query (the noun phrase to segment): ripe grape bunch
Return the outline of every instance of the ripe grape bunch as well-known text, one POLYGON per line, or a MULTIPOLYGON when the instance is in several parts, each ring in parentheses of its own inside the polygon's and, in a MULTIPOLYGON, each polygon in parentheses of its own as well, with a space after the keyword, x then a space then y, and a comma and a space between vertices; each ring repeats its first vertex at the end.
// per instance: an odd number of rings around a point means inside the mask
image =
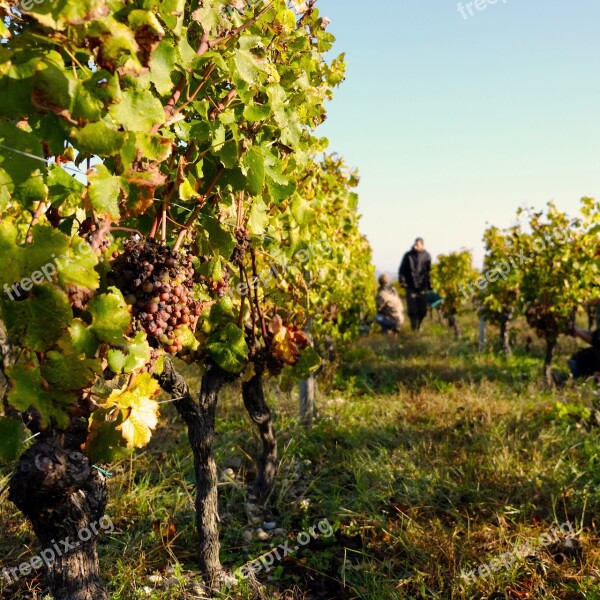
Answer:
MULTIPOLYGON (((213 297, 216 296, 220 298, 226 294, 229 288, 230 274, 226 267, 222 272, 220 280, 200 274, 198 280, 207 290, 213 297)), ((214 256, 202 255, 198 257, 201 265, 214 261, 214 256)))
POLYGON ((79 234, 83 236, 90 245, 93 251, 97 254, 102 254, 107 250, 111 243, 110 234, 110 228, 111 224, 109 220, 103 219, 99 219, 95 220, 88 216, 81 224, 79 230, 79 234))
POLYGON ((150 343, 161 344, 171 355, 182 351, 183 336, 187 328, 193 332, 203 308, 202 303, 193 299, 193 275, 192 254, 174 251, 154 239, 141 240, 133 238, 125 243, 123 253, 117 256, 112 263, 112 270, 109 276, 109 283, 116 285, 123 293, 126 302, 132 306, 133 326, 136 330, 146 330, 150 343))

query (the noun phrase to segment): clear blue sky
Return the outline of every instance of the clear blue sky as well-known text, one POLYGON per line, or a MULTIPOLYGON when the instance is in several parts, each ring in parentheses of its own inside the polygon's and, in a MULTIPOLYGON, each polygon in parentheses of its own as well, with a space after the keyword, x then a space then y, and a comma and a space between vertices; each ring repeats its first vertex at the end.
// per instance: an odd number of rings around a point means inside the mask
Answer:
POLYGON ((552 198, 562 209, 575 214, 582 196, 600 195, 600 37, 597 32, 600 21, 600 1, 585 0, 500 0, 465 20, 458 11, 456 0, 317 0, 322 15, 332 19, 329 29, 337 38, 335 53, 346 52, 347 77, 328 106, 328 121, 317 131, 330 139, 330 148, 360 170, 361 184, 359 188, 362 229, 371 242, 377 268, 396 272, 402 253, 408 249, 416 235, 421 235, 433 256, 466 247, 473 250, 476 266, 480 266, 483 253, 481 238, 487 222, 502 227, 511 225, 518 205, 544 206, 552 198))

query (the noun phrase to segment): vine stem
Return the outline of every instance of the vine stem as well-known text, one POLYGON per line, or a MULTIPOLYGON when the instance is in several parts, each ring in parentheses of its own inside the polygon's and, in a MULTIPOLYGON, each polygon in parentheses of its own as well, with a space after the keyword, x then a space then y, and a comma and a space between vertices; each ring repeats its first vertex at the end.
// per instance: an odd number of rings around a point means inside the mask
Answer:
MULTIPOLYGON (((204 31, 202 35, 200 45, 196 52, 199 57, 220 43, 233 37, 255 23, 274 5, 271 1, 260 13, 245 23, 236 28, 226 35, 211 41, 207 31, 204 31)), ((187 101, 181 107, 176 108, 177 101, 178 102, 187 83, 187 79, 183 74, 176 87, 164 108, 165 114, 165 120, 168 120, 188 105, 202 88, 206 81, 203 81, 197 89, 187 101)), ((156 124, 152 130, 153 134, 158 132, 162 124, 156 124)))
POLYGON ((152 226, 150 231, 148 235, 149 238, 155 238, 158 227, 160 223, 161 215, 161 213, 157 213, 154 218, 152 226))
MULTIPOLYGON (((256 348, 256 320, 255 307, 252 302, 252 298, 250 295, 250 309, 252 337, 251 349, 253 353, 256 348)), ((250 286, 249 279, 245 267, 240 263, 240 269, 242 276, 241 278, 243 283, 245 283, 248 289, 249 294, 250 286)), ((243 299, 246 296, 242 296, 243 299)))
MULTIPOLYGON (((245 305, 245 295, 241 295, 240 311, 239 315, 238 324, 239 328, 242 329, 243 323, 243 316, 245 305)), ((244 279, 244 273, 242 265, 240 265, 240 279, 243 283, 244 279)))
MULTIPOLYGON (((165 120, 167 120, 174 116, 176 109, 175 107, 180 98, 183 91, 187 83, 187 79, 185 75, 182 75, 176 87, 164 108, 165 114, 165 120)), ((210 49, 209 38, 208 32, 204 31, 202 36, 200 45, 196 53, 199 57, 200 56, 210 49)), ((156 124, 152 129, 153 134, 157 133, 162 125, 163 124, 156 124)))
MULTIPOLYGON (((269 344, 266 325, 264 315, 260 306, 258 295, 258 286, 254 285, 254 300, 259 317, 261 322, 261 326, 263 339, 268 349, 270 344, 269 344)), ((252 266, 253 278, 258 281, 257 267, 256 262, 256 255, 253 247, 251 247, 250 250, 252 262, 252 266)))
POLYGON ((270 2, 259 14, 230 32, 230 33, 214 40, 209 43, 210 49, 216 45, 221 42, 229 39, 233 37, 255 23, 273 6, 273 2, 270 2))
POLYGON ((218 182, 225 169, 221 164, 213 179, 204 193, 199 199, 195 208, 179 233, 173 249, 178 250, 185 236, 189 229, 194 223, 199 213, 207 198, 211 193, 218 182))
POLYGON ((217 105, 216 104, 214 108, 209 117, 214 120, 226 107, 237 95, 237 88, 232 88, 224 99, 217 105))
POLYGON ((37 223, 42 213, 46 207, 45 201, 40 201, 40 202, 32 217, 25 239, 26 243, 31 243, 33 236, 33 228, 37 223))
POLYGON ((132 228, 117 226, 112 226, 110 231, 122 231, 126 232, 135 233, 139 235, 140 237, 144 237, 142 233, 139 230, 132 228))

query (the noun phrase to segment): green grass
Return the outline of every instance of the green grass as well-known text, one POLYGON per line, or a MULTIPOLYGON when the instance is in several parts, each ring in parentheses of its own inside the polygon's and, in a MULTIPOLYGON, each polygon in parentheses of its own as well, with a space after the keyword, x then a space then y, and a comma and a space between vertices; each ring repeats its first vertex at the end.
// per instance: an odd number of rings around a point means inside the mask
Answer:
MULTIPOLYGON (((274 409, 282 464, 275 489, 264 507, 247 497, 246 482, 252 481, 259 442, 241 404, 239 387, 231 386, 220 400, 216 453, 220 470, 233 469, 234 478, 223 477, 219 488, 222 525, 222 561, 232 569, 261 556, 324 518, 333 526, 334 536, 321 536, 258 575, 261 591, 244 581, 224 598, 362 598, 371 600, 544 598, 600 600, 599 510, 600 506, 600 428, 591 425, 598 392, 592 385, 567 383, 560 389, 548 389, 541 376, 542 345, 534 340, 530 354, 518 350, 508 358, 477 350, 476 322, 466 318, 460 341, 437 323, 429 321, 418 336, 405 331, 399 339, 375 334, 360 340, 342 356, 333 389, 319 398, 319 418, 310 430, 297 423, 298 399, 269 383, 270 402, 274 409), (562 540, 547 547, 537 544, 529 556, 516 559, 512 565, 469 583, 460 575, 523 545, 567 520, 577 529, 576 548, 571 553, 562 540), (244 538, 264 521, 275 521, 285 532, 266 541, 244 538)), ((193 464, 182 423, 171 406, 166 404, 160 427, 149 446, 131 458, 108 467, 115 475, 109 481, 110 500, 107 512, 116 528, 111 535, 102 534, 99 547, 103 572, 115 599, 199 598, 192 585, 200 581, 195 565, 195 535, 193 517, 193 464)), ((1 511, 0 542, 1 565, 14 566, 37 553, 35 539, 26 522, 4 496, 1 511)), ((0 579, 3 598, 42 598, 40 581, 29 579, 8 590, 0 579)), ((556 363, 559 369, 575 347, 573 340, 562 341, 556 363)), ((188 376, 197 388, 200 374, 189 367, 188 376)), ((515 345, 520 347, 527 332, 523 326, 515 345)), ((0 484, 4 487, 11 467, 6 466, 0 484)))

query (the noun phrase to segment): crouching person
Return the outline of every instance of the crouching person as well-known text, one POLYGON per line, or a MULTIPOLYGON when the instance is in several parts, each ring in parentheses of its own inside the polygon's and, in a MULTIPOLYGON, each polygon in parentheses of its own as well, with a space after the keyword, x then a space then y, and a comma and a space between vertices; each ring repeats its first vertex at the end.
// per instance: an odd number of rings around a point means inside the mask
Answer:
POLYGON ((579 338, 591 345, 591 347, 580 350, 568 360, 568 366, 574 378, 589 377, 600 373, 600 328, 593 331, 572 327, 571 335, 579 338))
POLYGON ((379 278, 379 287, 376 299, 377 311, 375 319, 377 323, 381 326, 383 332, 393 332, 398 333, 404 322, 404 313, 402 301, 397 292, 390 284, 389 276, 383 273, 379 278))

